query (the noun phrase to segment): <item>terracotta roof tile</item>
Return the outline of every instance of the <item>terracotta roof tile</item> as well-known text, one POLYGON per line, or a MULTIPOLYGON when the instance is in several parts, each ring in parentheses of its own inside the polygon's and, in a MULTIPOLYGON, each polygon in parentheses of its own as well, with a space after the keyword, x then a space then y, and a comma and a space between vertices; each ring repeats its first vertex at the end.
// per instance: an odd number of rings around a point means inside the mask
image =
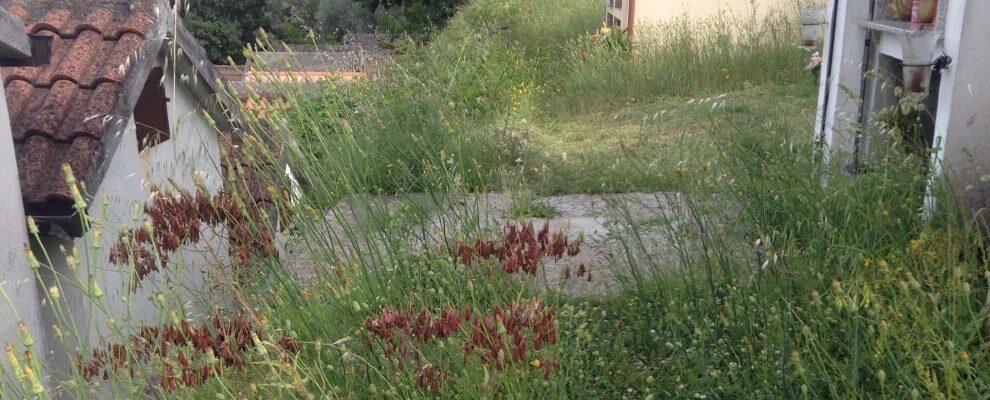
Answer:
POLYGON ((6 10, 23 21, 29 18, 29 12, 27 8, 20 4, 12 4, 6 8, 6 10))
POLYGON ((244 81, 246 77, 245 68, 242 66, 220 65, 215 65, 218 73, 221 79, 226 82, 235 81, 244 81))
POLYGON ((8 111, 12 120, 16 120, 16 116, 20 115, 30 99, 31 92, 34 88, 32 84, 26 80, 12 80, 6 86, 5 94, 6 96, 8 111))
MULTIPOLYGON (((22 192, 26 204, 40 205, 44 204, 50 206, 55 205, 62 206, 57 208, 69 207, 72 203, 71 196, 64 182, 64 178, 61 168, 52 168, 53 165, 60 166, 64 163, 69 164, 73 171, 90 171, 95 165, 95 155, 100 149, 101 145, 99 140, 90 137, 80 136, 69 142, 56 142, 37 136, 32 136, 23 142, 19 149, 18 162, 18 169, 21 174, 29 174, 37 179, 21 180, 22 192)), ((35 209, 40 212, 46 209, 35 209)))
POLYGON ((25 22, 25 32, 53 37, 50 62, 39 67, 1 67, 15 145, 22 192, 28 212, 64 215, 71 212, 71 198, 64 181, 61 165, 66 163, 70 165, 78 178, 85 182, 95 170, 102 151, 102 139, 116 110, 124 84, 135 63, 143 59, 139 52, 154 21, 150 12, 154 2, 149 0, 114 1, 108 0, 0 0, 0 5, 25 22))
POLYGON ((67 26, 71 19, 71 11, 66 9, 58 8, 48 9, 41 19, 30 25, 29 32, 32 33, 37 33, 43 30, 48 30, 56 32, 66 31, 68 27, 67 26))

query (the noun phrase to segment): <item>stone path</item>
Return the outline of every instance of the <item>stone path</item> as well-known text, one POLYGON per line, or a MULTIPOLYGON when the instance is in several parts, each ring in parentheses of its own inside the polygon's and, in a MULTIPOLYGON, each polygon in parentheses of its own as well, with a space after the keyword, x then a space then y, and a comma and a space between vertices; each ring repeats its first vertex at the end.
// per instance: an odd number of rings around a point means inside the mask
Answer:
MULTIPOLYGON (((673 192, 552 196, 536 200, 552 207, 557 213, 550 219, 528 218, 538 228, 548 221, 551 232, 562 231, 574 238, 583 233, 582 251, 576 256, 544 264, 545 274, 538 279, 549 290, 559 289, 570 295, 603 295, 616 291, 619 285, 635 273, 648 275, 654 271, 670 269, 675 263, 674 250, 671 246, 670 235, 678 226, 674 205, 679 203, 679 195, 673 192), (576 270, 583 263, 591 271, 592 281, 576 278, 576 270), (571 278, 565 279, 566 269, 571 269, 571 278)), ((437 207, 435 201, 424 198, 385 196, 347 201, 326 216, 335 249, 343 255, 356 246, 366 250, 355 253, 368 254, 368 244, 380 240, 373 235, 354 233, 355 222, 364 222, 366 227, 381 223, 381 215, 418 215, 418 221, 409 222, 411 238, 419 245, 435 245, 440 242, 441 232, 456 232, 465 225, 475 223, 489 229, 496 229, 516 220, 508 216, 514 203, 508 194, 475 194, 459 200, 455 206, 437 207), (388 209, 388 213, 367 211, 388 209), (470 219, 457 216, 461 214, 470 215, 470 219)), ((284 250, 294 270, 306 276, 321 264, 311 259, 298 240, 289 239, 284 250)))

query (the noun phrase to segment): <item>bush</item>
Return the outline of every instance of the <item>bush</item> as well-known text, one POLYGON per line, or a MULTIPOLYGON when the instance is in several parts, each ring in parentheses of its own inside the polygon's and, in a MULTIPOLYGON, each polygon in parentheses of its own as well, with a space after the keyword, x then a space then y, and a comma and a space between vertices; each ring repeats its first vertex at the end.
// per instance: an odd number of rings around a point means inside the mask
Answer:
POLYGON ((315 11, 315 17, 318 30, 325 35, 334 35, 339 36, 349 32, 363 32, 371 29, 372 15, 363 5, 356 1, 350 0, 320 0, 315 11))

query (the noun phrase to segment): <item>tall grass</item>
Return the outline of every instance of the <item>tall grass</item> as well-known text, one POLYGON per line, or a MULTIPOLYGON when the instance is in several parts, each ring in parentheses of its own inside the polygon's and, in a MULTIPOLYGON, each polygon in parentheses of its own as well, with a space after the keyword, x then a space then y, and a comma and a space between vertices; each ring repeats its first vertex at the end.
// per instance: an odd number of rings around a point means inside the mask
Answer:
MULTIPOLYGON (((677 257, 674 264, 657 259, 647 268, 637 259, 626 260, 629 292, 600 306, 614 312, 613 317, 600 322, 603 330, 613 326, 634 326, 596 349, 601 354, 630 351, 640 367, 621 362, 587 360, 600 374, 614 371, 610 383, 653 388, 661 397, 880 398, 977 398, 987 394, 987 348, 985 340, 987 273, 985 242, 965 211, 956 206, 952 192, 939 189, 935 195, 943 206, 930 221, 923 216, 925 169, 917 157, 888 148, 870 173, 850 177, 840 167, 821 165, 806 136, 726 127, 720 134, 724 150, 709 168, 686 173, 675 211, 657 214, 672 223, 668 226, 677 257)), ((599 396, 618 396, 614 386, 604 386, 599 396)), ((627 245, 636 250, 636 240, 627 245)))
MULTIPOLYGON (((981 329, 986 319, 985 249, 980 237, 948 193, 935 192, 944 208, 931 220, 923 218, 924 177, 915 159, 890 150, 868 173, 851 177, 818 161, 800 123, 771 124, 772 118, 711 93, 765 83, 779 90, 798 75, 785 36, 727 39, 750 52, 725 48, 706 34, 675 36, 682 44, 627 50, 590 39, 600 18, 598 1, 501 2, 481 0, 469 4, 434 41, 399 63, 388 80, 347 86, 331 83, 287 88, 264 121, 247 115, 243 156, 268 185, 273 204, 264 212, 278 217, 280 229, 253 214, 244 230, 278 237, 279 257, 255 257, 234 272, 222 256, 214 288, 225 297, 193 312, 182 294, 159 299, 162 325, 198 338, 192 345, 182 338, 133 338, 123 329, 110 335, 125 363, 87 380, 75 364, 67 367, 72 378, 37 389, 40 380, 3 369, 2 396, 86 398, 352 398, 974 398, 987 396, 988 350, 981 329), (616 295, 593 298, 568 297, 548 286, 544 268, 532 274, 506 272, 522 258, 549 253, 545 248, 519 257, 520 246, 481 255, 487 239, 514 243, 474 190, 497 187, 516 157, 530 150, 510 135, 519 118, 550 118, 607 104, 617 94, 643 97, 654 91, 706 96, 703 108, 719 114, 712 140, 719 144, 711 159, 670 166, 674 178, 659 175, 634 153, 623 170, 642 179, 666 179, 674 191, 649 225, 631 219, 618 224, 628 231, 623 251, 593 267, 623 272, 616 295), (223 364, 227 351, 198 351, 202 322, 210 314, 246 320, 241 335, 229 335, 241 363, 223 364), (657 83, 598 92, 593 79, 597 62, 629 69, 644 82, 657 72, 657 83), (654 258, 645 246, 647 231, 658 226, 664 231, 665 253, 654 258), (303 186, 299 198, 288 189, 294 184, 276 165, 286 162, 303 186), (759 70, 758 53, 785 67, 773 74, 759 70), (734 78, 719 81, 720 62, 739 67, 734 78), (641 60, 663 54, 680 54, 659 67, 641 60), (573 55, 593 43, 601 49, 579 62, 573 55), (173 380, 205 369, 207 379, 173 380), (482 351, 497 342, 505 345, 501 354, 482 351), (563 86, 566 74, 574 74, 574 86, 563 86), (679 68, 688 60, 700 62, 692 69, 679 68)), ((105 301, 101 290, 81 284, 88 301, 105 301)), ((230 210, 250 208, 249 199, 224 202, 230 210)), ((236 167, 228 179, 236 186, 247 174, 236 167)), ((78 363, 99 361, 83 346, 78 363)), ((182 267, 182 260, 171 260, 165 270, 182 267)), ((18 353, 11 360, 38 360, 18 353)))
POLYGON ((596 38, 576 40, 574 51, 568 54, 568 68, 554 79, 559 93, 551 98, 560 110, 576 113, 589 112, 615 103, 617 99, 627 101, 646 100, 663 96, 692 95, 730 91, 753 85, 794 83, 805 79, 807 75, 801 66, 808 53, 794 46, 798 33, 791 10, 773 10, 765 16, 741 16, 724 13, 701 20, 684 17, 638 28, 627 52, 611 46, 601 46, 596 38))
POLYGON ((389 78, 351 88, 345 101, 335 101, 333 96, 318 96, 313 112, 343 113, 353 134, 349 136, 363 152, 362 171, 377 190, 392 192, 426 187, 421 166, 424 154, 436 158, 441 152, 454 157, 462 183, 470 190, 494 190, 512 187, 527 178, 518 172, 536 166, 525 161, 541 159, 547 150, 526 145, 526 131, 530 123, 565 118, 569 115, 612 110, 637 99, 648 102, 671 96, 707 96, 764 84, 810 83, 809 74, 803 70, 805 52, 792 46, 797 42, 797 24, 783 11, 764 17, 737 18, 725 15, 704 21, 681 20, 652 29, 642 29, 630 47, 617 31, 606 35, 600 32, 604 6, 596 0, 513 2, 476 1, 468 4, 451 20, 450 25, 421 47, 413 49, 381 74, 389 78))

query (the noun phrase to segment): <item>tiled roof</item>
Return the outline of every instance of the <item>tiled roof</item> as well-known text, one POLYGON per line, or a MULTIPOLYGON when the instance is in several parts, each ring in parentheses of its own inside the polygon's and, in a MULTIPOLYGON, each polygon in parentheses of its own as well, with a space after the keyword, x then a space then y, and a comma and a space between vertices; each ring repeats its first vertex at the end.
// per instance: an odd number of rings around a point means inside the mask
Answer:
POLYGON ((244 66, 240 66, 222 65, 223 64, 215 66, 220 78, 225 82, 242 81, 246 78, 244 66))
POLYGON ((385 48, 390 46, 393 41, 404 36, 392 34, 362 33, 355 33, 353 34, 348 34, 343 37, 343 43, 346 45, 356 45, 368 48, 373 48, 378 47, 385 48))
POLYGON ((52 37, 50 63, 39 66, 5 67, 1 69, 16 151, 22 193, 28 213, 63 215, 70 213, 71 198, 60 165, 68 164, 79 179, 85 180, 100 167, 96 165, 104 149, 103 137, 115 120, 114 114, 134 66, 143 59, 137 55, 153 22, 152 0, 0 0, 0 4, 9 12, 24 21, 26 33, 52 37))
POLYGON ((250 67, 256 70, 267 71, 277 70, 308 71, 351 72, 361 72, 365 55, 361 50, 355 51, 325 52, 257 52, 250 61, 250 67))

